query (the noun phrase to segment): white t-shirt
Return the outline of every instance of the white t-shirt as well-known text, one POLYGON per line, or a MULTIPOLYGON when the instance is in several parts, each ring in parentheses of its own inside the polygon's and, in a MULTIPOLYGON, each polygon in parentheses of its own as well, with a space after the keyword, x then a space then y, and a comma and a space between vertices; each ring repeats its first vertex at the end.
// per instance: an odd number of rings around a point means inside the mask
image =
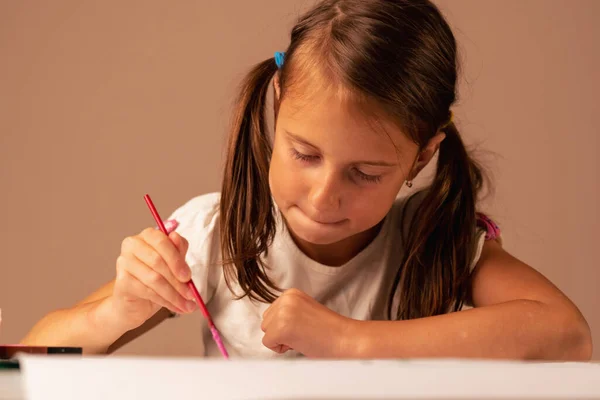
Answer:
MULTIPOLYGON (((396 200, 375 239, 354 258, 342 266, 332 267, 320 264, 306 256, 295 244, 281 218, 277 216, 277 231, 267 255, 263 259, 268 267, 267 273, 274 284, 281 289, 297 288, 337 313, 358 320, 380 320, 385 318, 390 285, 402 260, 403 253, 400 227, 401 213, 406 212, 404 230, 408 226, 418 201, 410 201, 408 207, 404 207, 405 197, 396 200)), ((247 296, 237 301, 227 286, 223 274, 220 241, 219 214, 220 193, 212 193, 193 198, 173 213, 170 218, 179 221, 177 232, 188 240, 189 246, 186 260, 192 271, 192 278, 204 301, 231 357, 258 358, 291 357, 299 355, 292 350, 280 356, 262 345, 263 334, 261 330, 262 316, 269 304, 251 300, 247 296)), ((205 329, 203 336, 205 355, 211 357, 220 357, 220 353, 212 338, 210 330, 205 329)), ((477 252, 471 267, 475 265, 479 259, 485 238, 485 232, 481 230, 478 234, 477 252)), ((243 293, 235 283, 234 289, 237 294, 243 293)))

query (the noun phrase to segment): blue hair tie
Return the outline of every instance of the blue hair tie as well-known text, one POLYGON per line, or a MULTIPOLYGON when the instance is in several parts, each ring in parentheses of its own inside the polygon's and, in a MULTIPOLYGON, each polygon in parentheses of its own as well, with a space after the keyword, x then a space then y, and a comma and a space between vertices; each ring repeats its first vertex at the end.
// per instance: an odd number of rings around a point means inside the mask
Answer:
POLYGON ((280 69, 283 67, 285 59, 285 52, 275 52, 275 61, 278 68, 280 69))

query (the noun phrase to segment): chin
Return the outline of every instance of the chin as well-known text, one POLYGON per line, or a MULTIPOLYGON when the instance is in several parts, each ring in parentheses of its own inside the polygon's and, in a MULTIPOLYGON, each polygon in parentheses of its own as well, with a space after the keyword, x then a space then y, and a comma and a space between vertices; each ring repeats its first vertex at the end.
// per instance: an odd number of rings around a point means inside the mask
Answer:
POLYGON ((309 243, 317 245, 327 245, 339 242, 351 236, 350 221, 346 220, 338 223, 330 224, 325 224, 317 222, 306 217, 303 213, 291 212, 286 217, 287 226, 297 238, 309 243))
POLYGON ((296 237, 306 242, 316 245, 328 245, 339 242, 347 238, 349 235, 337 235, 321 233, 311 232, 304 232, 301 230, 295 229, 292 227, 290 227, 296 237))

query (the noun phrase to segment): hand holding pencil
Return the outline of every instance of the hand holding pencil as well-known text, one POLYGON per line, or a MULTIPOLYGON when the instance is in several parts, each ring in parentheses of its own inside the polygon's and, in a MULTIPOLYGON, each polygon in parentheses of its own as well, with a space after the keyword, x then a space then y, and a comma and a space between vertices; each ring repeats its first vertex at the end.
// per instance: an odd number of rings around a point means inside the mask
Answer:
MULTIPOLYGON (((204 302, 193 282, 191 278, 186 282, 192 294, 207 322, 214 340, 221 353, 226 360, 229 356, 221 339, 220 335, 204 302)), ((145 194, 144 198, 159 228, 165 235, 170 236, 164 224, 149 195, 145 194)), ((186 243, 186 251, 187 249, 187 241, 186 243)))
POLYGON ((193 312, 197 307, 193 291, 187 284, 191 277, 191 271, 185 260, 188 247, 187 241, 173 230, 177 227, 177 221, 167 221, 164 226, 167 234, 155 228, 147 228, 138 234, 124 239, 121 247, 121 251, 116 263, 116 275, 112 298, 117 318, 127 325, 128 329, 133 329, 141 325, 163 307, 180 314, 193 312))

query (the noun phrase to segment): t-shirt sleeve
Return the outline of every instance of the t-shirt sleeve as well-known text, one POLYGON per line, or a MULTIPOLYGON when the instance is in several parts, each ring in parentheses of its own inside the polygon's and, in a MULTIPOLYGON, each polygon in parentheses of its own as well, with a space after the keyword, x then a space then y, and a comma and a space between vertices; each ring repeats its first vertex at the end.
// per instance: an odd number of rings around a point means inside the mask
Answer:
POLYGON ((477 213, 477 242, 475 255, 470 266, 470 270, 473 271, 479 260, 484 246, 485 242, 491 240, 495 240, 502 244, 502 235, 500 230, 497 224, 483 213, 477 213))
POLYGON ((192 272, 192 279, 201 296, 205 303, 209 303, 214 295, 219 279, 222 274, 220 241, 219 212, 220 193, 211 193, 193 198, 173 212, 168 219, 177 221, 178 225, 175 231, 187 240, 189 245, 185 259, 192 272))

